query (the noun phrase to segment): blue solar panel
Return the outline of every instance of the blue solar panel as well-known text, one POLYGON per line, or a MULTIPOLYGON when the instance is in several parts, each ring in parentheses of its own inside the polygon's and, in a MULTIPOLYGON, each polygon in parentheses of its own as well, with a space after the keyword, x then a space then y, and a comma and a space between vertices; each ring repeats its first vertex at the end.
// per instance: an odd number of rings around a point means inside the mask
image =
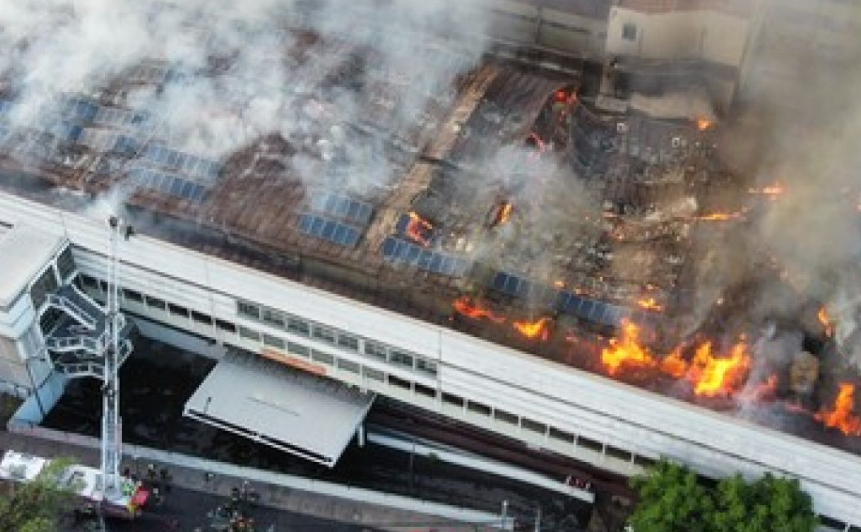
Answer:
POLYGON ((310 203, 311 210, 315 212, 346 223, 362 227, 367 226, 370 221, 373 210, 372 206, 364 202, 360 201, 341 195, 328 192, 318 192, 312 196, 310 203))
POLYGON ((391 262, 407 264, 426 271, 448 276, 462 276, 466 274, 469 264, 467 260, 452 255, 424 248, 396 237, 389 237, 384 241, 382 249, 384 257, 391 262))
POLYGON ((206 192, 206 188, 200 184, 169 174, 145 168, 134 168, 129 171, 129 175, 139 186, 157 191, 183 199, 198 202, 204 199, 206 192))
POLYGON ((299 227, 302 232, 315 237, 320 238, 339 245, 347 247, 354 247, 358 242, 360 238, 360 230, 356 227, 347 225, 333 220, 324 218, 311 214, 302 214, 299 218, 299 227))

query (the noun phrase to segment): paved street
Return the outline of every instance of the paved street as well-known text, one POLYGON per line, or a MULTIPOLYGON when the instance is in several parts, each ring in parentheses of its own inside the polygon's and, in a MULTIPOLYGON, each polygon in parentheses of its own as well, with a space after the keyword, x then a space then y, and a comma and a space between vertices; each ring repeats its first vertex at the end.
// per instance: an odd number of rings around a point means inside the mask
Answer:
MULTIPOLYGON (((210 532, 224 529, 224 520, 206 518, 207 514, 226 501, 225 497, 179 488, 173 488, 165 496, 162 505, 148 507, 140 519, 132 522, 120 521, 108 521, 109 532, 191 532, 198 528, 203 532, 210 532)), ((290 512, 261 507, 256 507, 249 510, 249 515, 253 518, 258 532, 294 532, 309 531, 342 532, 375 532, 379 529, 365 525, 345 524, 290 512)), ((80 532, 88 529, 87 523, 80 523, 76 526, 70 524, 63 532, 80 532)))

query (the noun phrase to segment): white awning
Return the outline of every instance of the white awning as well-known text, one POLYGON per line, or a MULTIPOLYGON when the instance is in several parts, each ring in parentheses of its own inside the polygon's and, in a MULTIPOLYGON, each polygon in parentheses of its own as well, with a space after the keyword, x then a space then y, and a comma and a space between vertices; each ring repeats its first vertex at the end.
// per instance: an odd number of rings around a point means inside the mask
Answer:
POLYGON ((230 352, 220 361, 185 405, 185 415, 203 422, 330 467, 334 466, 365 417, 374 399, 374 394, 365 393, 335 381, 307 374, 254 354, 230 352))

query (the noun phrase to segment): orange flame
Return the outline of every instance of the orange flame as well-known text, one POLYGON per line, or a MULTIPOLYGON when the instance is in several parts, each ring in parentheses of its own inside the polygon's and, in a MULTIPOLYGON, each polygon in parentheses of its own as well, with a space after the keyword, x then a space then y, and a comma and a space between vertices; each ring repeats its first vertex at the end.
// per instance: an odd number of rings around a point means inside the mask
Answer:
POLYGON ((455 311, 462 315, 472 319, 478 319, 485 318, 496 323, 504 323, 507 319, 502 316, 498 316, 491 311, 487 309, 482 308, 476 304, 467 297, 461 297, 454 301, 453 304, 455 311))
POLYGON ((609 347, 602 349, 601 360, 611 375, 615 375, 622 367, 653 367, 657 364, 652 356, 639 342, 640 329, 637 325, 629 321, 621 323, 621 337, 610 339, 609 347))
POLYGON ((847 383, 841 383, 839 386, 839 392, 832 408, 822 408, 814 417, 821 422, 827 427, 838 429, 846 435, 861 436, 861 418, 854 414, 854 385, 847 383))
POLYGON ((654 298, 648 297, 650 298, 643 298, 638 300, 637 303, 642 309, 653 311, 660 311, 664 308, 659 304, 657 302, 654 298))
POLYGON ((825 335, 829 337, 833 336, 834 330, 832 323, 825 307, 824 306, 819 309, 817 314, 817 318, 822 325, 824 330, 825 335))
POLYGON ((765 186, 760 189, 755 188, 751 188, 747 191, 751 194, 767 196, 770 200, 775 200, 786 191, 780 183, 774 183, 774 184, 765 186))
POLYGON ((718 358, 713 355, 711 343, 700 344, 690 364, 682 357, 682 348, 678 347, 668 355, 659 361, 640 341, 640 328, 635 324, 628 321, 622 323, 620 336, 610 340, 609 346, 602 350, 601 361, 610 374, 614 376, 621 370, 627 368, 654 368, 677 379, 686 378, 693 384, 695 395, 709 397, 732 393, 749 370, 750 362, 747 343, 740 342, 733 347, 729 357, 718 358))
POLYGON ((680 349, 677 349, 662 360, 660 366, 661 371, 678 379, 682 378, 687 374, 688 368, 688 363, 682 358, 680 349))
POLYGON ((506 223, 510 218, 513 208, 513 203, 506 201, 501 203, 496 212, 492 225, 494 227, 500 226, 506 223))
POLYGON ((429 242, 424 233, 433 230, 433 225, 413 211, 408 212, 410 220, 406 228, 406 232, 408 237, 415 242, 420 244, 423 246, 427 246, 429 242))
POLYGON ((732 348, 730 358, 715 358, 712 353, 711 343, 707 342, 698 348, 693 360, 689 376, 695 384, 693 392, 697 395, 710 397, 730 393, 734 387, 747 372, 750 366, 750 358, 747 353, 747 345, 741 341, 732 348))
POLYGON ((741 213, 736 212, 734 213, 715 213, 701 216, 697 217, 698 220, 703 221, 727 221, 737 219, 741 216, 741 213))
POLYGON ((712 121, 706 118, 700 118, 698 119, 697 120, 697 127, 699 131, 704 131, 708 129, 713 125, 712 121))
POLYGON ((547 340, 549 336, 548 324, 551 319, 548 317, 544 317, 534 322, 524 321, 516 321, 512 324, 515 329, 526 338, 533 339, 538 338, 543 341, 547 340))

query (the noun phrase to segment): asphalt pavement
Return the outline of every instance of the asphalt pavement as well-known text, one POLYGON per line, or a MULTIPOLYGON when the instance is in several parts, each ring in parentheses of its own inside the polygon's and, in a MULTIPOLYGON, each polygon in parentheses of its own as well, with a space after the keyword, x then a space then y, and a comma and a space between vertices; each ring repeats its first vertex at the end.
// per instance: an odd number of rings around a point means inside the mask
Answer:
MULTIPOLYGON (((226 530, 227 520, 213 516, 215 508, 226 503, 227 499, 216 495, 180 488, 173 487, 166 492, 160 505, 148 504, 141 517, 133 521, 109 520, 106 525, 109 532, 193 532, 198 529, 202 532, 213 532, 219 530, 226 530)), ((341 523, 292 512, 258 506, 248 508, 247 514, 253 519, 257 532, 379 532, 378 528, 362 524, 341 523)), ((86 520, 75 523, 70 520, 61 532, 82 532, 94 527, 86 520)))

